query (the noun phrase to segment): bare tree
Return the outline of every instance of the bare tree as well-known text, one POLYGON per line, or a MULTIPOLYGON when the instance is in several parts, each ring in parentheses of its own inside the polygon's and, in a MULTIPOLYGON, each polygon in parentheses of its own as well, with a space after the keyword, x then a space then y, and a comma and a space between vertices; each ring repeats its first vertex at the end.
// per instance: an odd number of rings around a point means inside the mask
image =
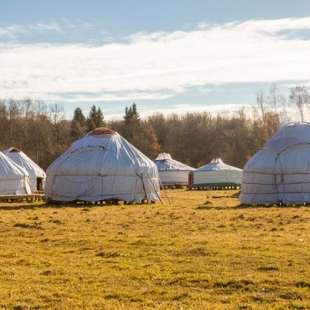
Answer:
POLYGON ((65 119, 65 111, 63 106, 57 103, 54 103, 49 105, 49 118, 51 122, 55 125, 61 121, 65 119))
POLYGON ((262 90, 260 90, 256 95, 256 102, 258 107, 261 112, 262 115, 264 115, 265 109, 265 96, 262 90))
POLYGON ((290 97, 290 102, 295 105, 298 109, 300 114, 301 121, 304 121, 304 107, 306 107, 309 105, 310 101, 310 97, 305 87, 297 86, 296 87, 291 89, 291 93, 289 99, 290 97))
POLYGON ((33 105, 34 114, 39 115, 47 115, 48 111, 48 107, 45 102, 41 101, 42 100, 38 100, 34 102, 33 105))

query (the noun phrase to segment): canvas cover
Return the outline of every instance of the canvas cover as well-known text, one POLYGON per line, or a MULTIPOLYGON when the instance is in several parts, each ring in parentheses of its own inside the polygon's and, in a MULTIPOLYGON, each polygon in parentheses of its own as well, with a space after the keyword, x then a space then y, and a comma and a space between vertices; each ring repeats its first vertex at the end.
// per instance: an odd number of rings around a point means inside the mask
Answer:
POLYGON ((241 185, 241 182, 243 170, 239 168, 226 164, 219 158, 214 158, 211 162, 197 169, 190 173, 191 186, 237 186, 241 185))
POLYGON ((29 183, 29 175, 27 171, 15 163, 2 152, 0 152, 0 195, 20 195, 31 194, 31 189, 29 183))
POLYGON ((37 178, 42 178, 42 185, 44 189, 45 178, 46 180, 46 174, 44 170, 31 159, 23 152, 16 148, 12 147, 3 151, 4 154, 17 164, 22 167, 28 172, 29 176, 29 180, 32 192, 36 191, 37 189, 37 178))
POLYGON ((310 123, 294 122, 282 127, 265 143, 264 147, 260 150, 245 164, 239 200, 245 204, 302 204, 310 202, 310 123))
POLYGON ((116 132, 106 128, 97 128, 86 135, 81 139, 73 143, 69 150, 63 154, 50 165, 46 171, 47 177, 44 192, 48 200, 63 201, 73 201, 77 200, 95 202, 110 199, 116 199, 128 202, 141 202, 144 198, 153 201, 160 199, 158 172, 154 163, 116 132))
POLYGON ((166 153, 160 153, 154 161, 157 167, 160 179, 162 184, 167 186, 172 185, 179 185, 184 186, 188 185, 188 173, 196 169, 191 167, 173 159, 170 154, 166 153))

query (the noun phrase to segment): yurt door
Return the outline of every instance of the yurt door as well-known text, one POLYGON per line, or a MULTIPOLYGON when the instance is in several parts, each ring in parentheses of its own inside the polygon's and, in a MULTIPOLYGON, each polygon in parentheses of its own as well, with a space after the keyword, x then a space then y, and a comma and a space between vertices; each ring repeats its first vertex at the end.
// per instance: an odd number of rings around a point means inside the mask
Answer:
POLYGON ((37 191, 43 191, 43 178, 39 178, 41 177, 37 178, 37 191))
POLYGON ((194 176, 193 172, 189 172, 188 177, 188 185, 191 186, 193 184, 194 180, 194 176))

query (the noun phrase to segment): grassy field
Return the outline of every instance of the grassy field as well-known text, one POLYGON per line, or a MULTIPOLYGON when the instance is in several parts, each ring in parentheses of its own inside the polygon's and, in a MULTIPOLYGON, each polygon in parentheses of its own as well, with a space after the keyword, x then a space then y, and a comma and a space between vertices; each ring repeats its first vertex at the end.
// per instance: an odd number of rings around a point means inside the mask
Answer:
POLYGON ((162 204, 101 206, 97 205, 47 206, 43 203, 0 204, 0 309, 213 309, 310 309, 310 249, 309 245, 310 207, 259 207, 241 206, 237 198, 233 196, 237 191, 191 191, 179 190, 162 191, 162 204))

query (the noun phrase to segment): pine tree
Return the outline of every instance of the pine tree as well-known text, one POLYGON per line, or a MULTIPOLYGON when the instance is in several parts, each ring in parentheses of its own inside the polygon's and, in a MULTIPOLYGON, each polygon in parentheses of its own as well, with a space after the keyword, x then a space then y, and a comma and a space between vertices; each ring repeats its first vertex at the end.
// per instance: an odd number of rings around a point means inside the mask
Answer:
POLYGON ((137 111, 137 107, 135 103, 133 103, 131 107, 128 108, 126 105, 125 112, 124 120, 125 124, 129 124, 138 123, 140 122, 140 116, 138 112, 137 111))
POLYGON ((126 105, 125 111, 124 122, 123 133, 124 131, 124 136, 129 142, 133 141, 134 138, 140 130, 140 116, 137 110, 137 106, 134 102, 131 107, 128 108, 126 105))
POLYGON ((90 131, 96 128, 106 126, 106 125, 103 114, 99 106, 98 110, 94 104, 91 108, 89 115, 86 121, 87 129, 90 131))
POLYGON ((82 111, 79 107, 75 109, 73 117, 73 121, 75 121, 79 123, 81 125, 85 125, 86 118, 83 113, 82 111))
POLYGON ((80 108, 76 108, 74 112, 73 118, 71 122, 71 136, 72 140, 75 140, 80 138, 85 134, 86 130, 86 118, 80 108))
POLYGON ((103 114, 100 108, 101 107, 99 107, 96 114, 96 127, 104 127, 106 126, 106 122, 105 122, 103 114))

